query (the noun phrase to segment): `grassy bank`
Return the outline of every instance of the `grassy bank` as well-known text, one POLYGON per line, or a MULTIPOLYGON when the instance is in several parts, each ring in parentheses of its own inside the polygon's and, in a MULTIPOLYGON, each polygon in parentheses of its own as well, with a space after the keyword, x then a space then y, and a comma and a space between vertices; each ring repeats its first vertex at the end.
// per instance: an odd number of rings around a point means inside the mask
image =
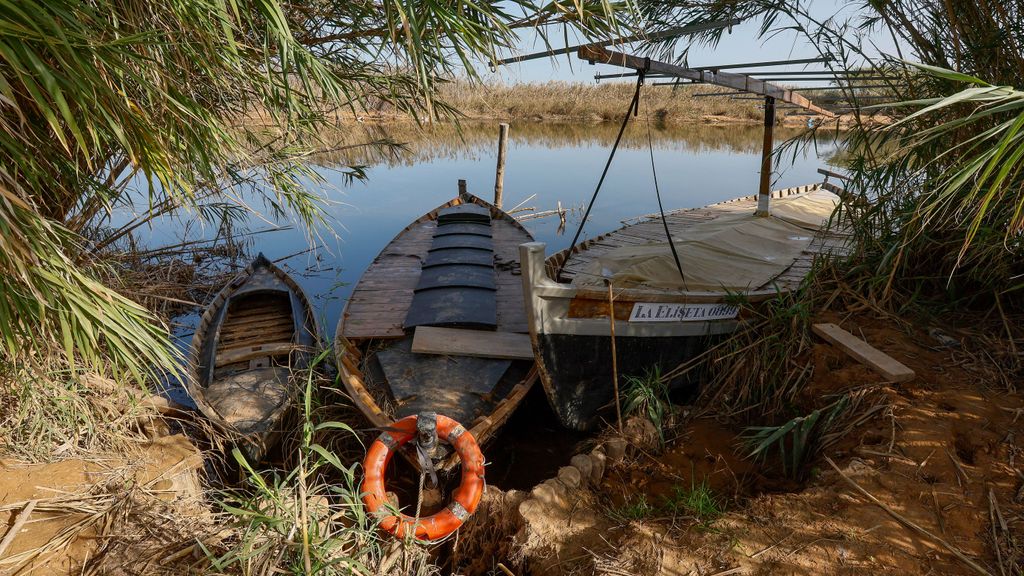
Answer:
MULTIPOLYGON (((608 81, 601 83, 550 82, 509 84, 493 82, 479 83, 458 80, 439 86, 438 98, 468 119, 486 119, 576 122, 610 122, 620 120, 632 97, 635 85, 628 81, 608 81)), ((648 85, 643 89, 640 110, 640 119, 648 115, 652 122, 665 124, 706 123, 759 123, 763 120, 762 100, 736 99, 726 97, 701 97, 696 94, 720 93, 725 94, 731 91, 706 85, 672 87, 648 85)), ((393 108, 382 104, 370 107, 364 112, 370 117, 400 117, 393 108)), ((794 110, 780 109, 777 116, 782 120, 791 115, 794 121, 803 118, 792 114, 794 110)))

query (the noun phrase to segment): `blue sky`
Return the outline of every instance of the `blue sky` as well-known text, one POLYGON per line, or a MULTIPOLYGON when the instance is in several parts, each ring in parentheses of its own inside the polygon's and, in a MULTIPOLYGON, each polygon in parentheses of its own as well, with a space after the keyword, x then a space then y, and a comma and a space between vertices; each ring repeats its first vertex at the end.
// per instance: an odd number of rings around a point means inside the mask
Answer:
MULTIPOLYGON (((760 22, 748 21, 734 27, 716 47, 696 46, 691 49, 689 59, 690 66, 772 60, 811 58, 818 56, 815 50, 794 31, 782 31, 762 40, 757 38, 760 22)), ((510 83, 521 82, 542 82, 553 80, 592 82, 595 73, 620 71, 613 67, 603 66, 591 66, 572 55, 564 55, 553 58, 545 58, 501 67, 493 76, 510 83)), ((832 16, 843 19, 855 13, 850 7, 851 3, 838 0, 812 0, 809 4, 810 12, 815 19, 823 19, 832 16)), ((543 42, 533 34, 526 33, 520 48, 522 53, 538 52, 545 48, 543 42)), ((893 52, 893 41, 885 36, 877 35, 871 38, 882 51, 893 52)), ((551 36, 554 47, 562 46, 560 30, 551 36)), ((793 70, 806 69, 802 66, 772 68, 772 70, 793 70)), ((570 40, 572 44, 581 43, 580 39, 570 40)))

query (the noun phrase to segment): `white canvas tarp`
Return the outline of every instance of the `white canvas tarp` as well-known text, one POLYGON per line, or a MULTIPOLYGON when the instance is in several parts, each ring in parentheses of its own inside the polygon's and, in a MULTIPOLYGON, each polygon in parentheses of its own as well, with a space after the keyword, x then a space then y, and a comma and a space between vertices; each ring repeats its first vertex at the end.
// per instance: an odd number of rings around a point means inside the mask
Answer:
POLYGON ((575 275, 572 285, 582 287, 604 287, 604 278, 610 278, 614 286, 621 288, 653 288, 671 290, 710 291, 740 291, 756 289, 766 284, 790 267, 818 231, 826 225, 838 201, 837 195, 823 189, 773 200, 770 217, 758 217, 750 213, 729 214, 687 228, 673 237, 685 277, 684 286, 667 242, 620 247, 600 256, 575 275))

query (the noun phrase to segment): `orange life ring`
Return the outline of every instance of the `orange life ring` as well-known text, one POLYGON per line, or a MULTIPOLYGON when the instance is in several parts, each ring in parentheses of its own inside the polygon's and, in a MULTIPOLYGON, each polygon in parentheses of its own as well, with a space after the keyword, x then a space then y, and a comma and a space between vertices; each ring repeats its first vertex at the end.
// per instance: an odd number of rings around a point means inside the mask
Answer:
MULTIPOLYGON (((455 491, 451 502, 442 510, 431 516, 419 519, 403 514, 391 514, 383 518, 380 527, 400 538, 405 537, 415 524, 415 536, 422 540, 433 540, 445 537, 458 529, 469 516, 475 512, 481 499, 484 487, 484 458, 478 445, 471 433, 454 420, 438 413, 437 417, 437 434, 439 439, 449 442, 455 449, 461 460, 461 483, 455 491)), ((384 476, 388 464, 395 451, 415 436, 417 431, 417 416, 413 415, 402 419, 392 425, 392 431, 385 431, 371 444, 363 461, 365 473, 360 490, 363 502, 372 515, 387 504, 384 476)))

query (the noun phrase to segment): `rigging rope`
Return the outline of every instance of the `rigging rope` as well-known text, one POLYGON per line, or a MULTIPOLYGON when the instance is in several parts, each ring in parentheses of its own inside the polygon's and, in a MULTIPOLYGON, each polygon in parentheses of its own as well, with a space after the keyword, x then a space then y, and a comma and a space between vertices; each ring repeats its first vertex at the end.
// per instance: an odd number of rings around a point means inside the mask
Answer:
MULTIPOLYGON (((621 140, 631 115, 638 116, 641 89, 651 61, 647 58, 643 69, 637 71, 637 81, 633 97, 630 103, 597 185, 569 247, 566 251, 566 257, 561 263, 555 276, 555 280, 561 280, 563 271, 571 256, 599 193, 621 140)), ((651 134, 649 108, 645 108, 647 134, 654 184, 661 218, 670 248, 672 253, 683 284, 684 290, 688 290, 679 257, 666 221, 657 176, 653 151, 653 142, 651 134)))
POLYGON ((607 174, 629 120, 630 114, 637 114, 641 87, 643 84, 649 63, 649 58, 643 70, 639 70, 634 94, 624 117, 623 121, 595 190, 567 251, 567 255, 560 265, 555 277, 556 280, 560 280, 566 264, 574 249, 607 174))
POLYGON ((666 235, 673 257, 683 285, 684 290, 688 290, 680 259, 678 254, 666 220, 661 197, 660 192, 655 164, 650 123, 650 115, 649 106, 645 101, 645 115, 652 172, 657 199, 658 201, 659 211, 666 235))

